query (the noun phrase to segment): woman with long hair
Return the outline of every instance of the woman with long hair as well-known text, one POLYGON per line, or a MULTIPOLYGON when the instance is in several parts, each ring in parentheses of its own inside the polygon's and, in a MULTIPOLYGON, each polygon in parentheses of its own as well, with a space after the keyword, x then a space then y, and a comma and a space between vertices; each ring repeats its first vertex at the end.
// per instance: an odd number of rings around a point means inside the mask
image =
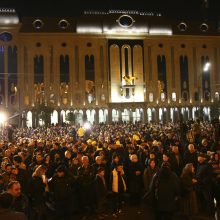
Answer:
POLYGON ((182 214, 188 218, 186 219, 192 219, 192 217, 198 213, 198 205, 195 188, 197 181, 195 177, 195 169, 192 163, 187 163, 183 169, 180 177, 181 187, 181 201, 180 206, 182 214))
POLYGON ((31 204, 33 209, 33 219, 36 220, 42 220, 46 219, 46 204, 45 206, 46 198, 46 194, 48 191, 48 182, 47 178, 45 174, 47 170, 47 167, 44 165, 40 165, 38 166, 37 166, 32 175, 32 177, 30 181, 29 190, 29 195, 31 200, 31 204))
POLYGON ((147 167, 144 169, 143 178, 144 187, 144 191, 147 192, 149 189, 151 181, 155 173, 157 173, 158 169, 158 165, 157 167, 155 159, 149 159, 147 167))

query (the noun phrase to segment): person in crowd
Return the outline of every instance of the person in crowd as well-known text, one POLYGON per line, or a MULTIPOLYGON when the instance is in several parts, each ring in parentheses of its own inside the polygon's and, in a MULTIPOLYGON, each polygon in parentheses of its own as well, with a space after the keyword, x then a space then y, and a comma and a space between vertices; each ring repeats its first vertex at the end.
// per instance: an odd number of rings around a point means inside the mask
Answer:
POLYGON ((42 163, 45 167, 46 165, 47 170, 46 168, 46 174, 45 174, 48 179, 50 179, 53 175, 54 171, 54 167, 53 160, 52 162, 49 154, 45 154, 43 159, 43 163, 42 163))
POLYGON ((107 208, 108 203, 107 201, 107 197, 108 191, 107 184, 105 178, 105 168, 100 166, 101 167, 98 167, 96 175, 94 182, 95 193, 96 199, 96 212, 98 219, 103 219, 107 214, 108 209, 107 208))
POLYGON ((198 154, 193 143, 189 143, 191 144, 188 144, 187 148, 184 152, 183 160, 184 166, 188 163, 193 163, 193 164, 196 170, 197 166, 197 162, 198 164, 197 157, 198 159, 198 154))
MULTIPOLYGON (((143 192, 143 177, 142 179, 143 168, 138 160, 138 156, 136 154, 132 154, 130 157, 130 161, 128 165, 127 181, 128 185, 128 192, 130 195, 130 204, 135 206, 140 207, 141 201, 141 195, 143 192)), ((138 214, 140 214, 140 210, 138 210, 138 214)))
POLYGON ((170 165, 170 158, 169 153, 165 152, 164 152, 160 161, 158 161, 158 167, 162 167, 160 166, 164 163, 169 163, 170 165))
POLYGON ((18 180, 17 177, 17 176, 19 172, 17 167, 13 165, 12 165, 10 178, 9 181, 9 182, 18 180))
POLYGON ((211 155, 211 160, 209 162, 211 165, 213 169, 213 176, 214 174, 213 178, 214 178, 213 180, 214 184, 213 188, 214 192, 214 197, 216 201, 216 205, 219 209, 220 203, 220 158, 219 153, 216 152, 211 155))
POLYGON ((32 219, 35 220, 45 220, 46 218, 46 200, 47 196, 46 194, 49 190, 48 186, 48 182, 47 178, 45 174, 47 169, 46 166, 42 165, 39 165, 35 170, 30 181, 29 186, 29 196, 31 201, 32 213, 32 219))
POLYGON ((2 173, 2 175, 5 188, 8 184, 10 179, 12 166, 10 163, 7 163, 4 168, 5 171, 2 173))
POLYGON ((82 213, 83 213, 85 218, 89 216, 90 215, 94 215, 95 210, 94 191, 94 181, 95 175, 93 167, 89 164, 89 160, 88 156, 83 156, 82 159, 82 164, 78 169, 78 178, 77 180, 80 187, 79 192, 80 205, 82 213))
POLYGON ((198 156, 198 165, 196 173, 196 178, 198 182, 197 185, 198 196, 200 207, 199 207, 201 211, 205 211, 205 215, 206 214, 211 217, 213 217, 215 212, 214 198, 213 191, 213 171, 212 166, 208 163, 208 159, 209 159, 208 155, 203 153, 200 153, 198 156))
POLYGON ((78 172, 78 168, 80 167, 79 158, 75 157, 72 159, 72 162, 69 168, 69 171, 71 175, 75 178, 77 178, 78 172))
POLYGON ((95 163, 92 164, 93 169, 95 174, 97 174, 97 170, 101 167, 105 168, 104 167, 104 164, 102 162, 102 157, 100 156, 96 156, 95 159, 95 163))
POLYGON ((199 146, 199 152, 207 154, 207 153, 211 151, 211 146, 207 138, 203 138, 201 141, 200 145, 199 146))
POLYGON ((178 175, 176 176, 180 176, 181 173, 183 168, 183 160, 182 155, 179 151, 179 147, 175 145, 172 145, 171 147, 171 151, 169 155, 169 159, 171 167, 171 169, 178 175))
POLYGON ((34 172, 35 168, 38 166, 43 164, 44 157, 43 157, 42 153, 38 152, 40 151, 35 151, 34 154, 32 162, 28 168, 28 176, 31 177, 33 172, 34 172))
POLYGON ((12 210, 20 212, 23 212, 29 219, 30 213, 30 206, 28 198, 25 194, 21 192, 21 186, 19 182, 17 181, 12 181, 8 184, 7 188, 7 192, 11 194, 13 197, 13 201, 11 206, 12 210))
POLYGON ((4 184, 3 176, 0 174, 0 193, 4 191, 5 187, 4 184))
POLYGON ((124 199, 124 194, 127 190, 127 188, 126 177, 124 172, 122 163, 117 163, 111 173, 110 180, 111 191, 113 192, 112 198, 113 216, 116 217, 122 212, 122 207, 124 199))
POLYGON ((175 173, 171 170, 170 165, 168 162, 163 162, 159 170, 154 176, 151 183, 150 187, 150 191, 154 192, 156 203, 155 201, 156 219, 159 220, 172 220, 174 215, 177 210, 177 198, 179 197, 180 193, 180 183, 179 179, 175 173))
POLYGON ((140 162, 141 162, 142 166, 145 166, 146 160, 147 159, 149 158, 149 150, 150 152, 149 147, 149 145, 145 143, 142 143, 139 147, 139 148, 137 152, 138 157, 140 162))
POLYGON ((74 180, 71 175, 68 174, 67 169, 64 165, 59 165, 57 168, 55 173, 49 182, 48 181, 49 191, 53 198, 53 200, 55 204, 55 218, 58 220, 64 219, 68 219, 71 214, 71 210, 73 195, 74 197, 73 192, 74 180))
POLYGON ((150 184, 154 175, 158 172, 158 166, 156 164, 155 159, 150 159, 148 162, 148 164, 146 168, 144 170, 143 177, 144 189, 145 193, 149 191, 150 184))
POLYGON ((144 166, 147 167, 149 163, 149 160, 154 159, 156 163, 157 158, 155 152, 154 151, 150 151, 149 156, 146 158, 144 166))
POLYGON ((195 187, 197 183, 197 180, 195 176, 195 168, 192 163, 187 163, 183 169, 180 177, 181 189, 181 200, 180 205, 181 213, 185 216, 186 216, 188 220, 191 220, 197 213, 198 215, 198 204, 196 192, 195 187))
POLYGON ((120 157, 117 153, 113 153, 112 157, 111 166, 111 170, 113 170, 117 165, 118 164, 120 163, 121 165, 121 161, 122 162, 120 157))
POLYGON ((193 135, 193 139, 194 139, 196 145, 198 146, 201 139, 201 124, 200 119, 197 119, 191 126, 193 135))
POLYGON ((5 191, 5 192, 0 193, 0 219, 3 220, 28 220, 24 213, 20 212, 18 212, 11 210, 11 206, 13 201, 13 196, 9 193, 5 191))
MULTIPOLYGON (((178 146, 179 152, 184 154, 182 169, 187 163, 193 163, 196 170, 196 175, 198 182, 195 186, 198 194, 198 202, 204 205, 207 209, 211 206, 208 190, 209 186, 204 179, 207 178, 203 166, 197 159, 201 144, 201 140, 206 139, 210 145, 213 152, 218 150, 212 146, 218 140, 218 136, 214 135, 216 129, 209 123, 200 120, 199 125, 200 133, 196 138, 192 138, 190 143, 185 143, 186 140, 182 140, 182 136, 178 136, 181 124, 169 122, 165 124, 149 123, 146 124, 138 123, 133 124, 116 122, 118 123, 93 125, 90 130, 89 135, 77 136, 76 134, 75 138, 70 137, 71 129, 77 131, 79 126, 68 125, 64 123, 62 126, 58 124, 47 127, 25 128, 18 128, 14 130, 14 140, 11 144, 8 140, 0 140, 0 159, 1 165, 0 174, 5 174, 6 184, 2 185, 0 179, 0 191, 7 189, 7 184, 12 181, 18 181, 22 191, 21 195, 29 193, 29 181, 36 178, 32 176, 39 165, 47 166, 46 173, 47 178, 55 181, 55 188, 51 188, 49 199, 61 198, 63 202, 59 203, 59 199, 57 199, 58 203, 53 207, 58 207, 55 213, 56 217, 58 216, 56 212, 61 212, 62 206, 64 211, 75 209, 88 216, 91 210, 95 211, 96 200, 94 190, 95 179, 98 178, 95 173, 98 173, 99 165, 94 169, 93 165, 88 162, 82 162, 82 157, 87 155, 91 149, 90 158, 92 162, 97 156, 101 156, 101 166, 106 168, 104 174, 108 189, 111 190, 110 196, 113 195, 113 200, 117 202, 127 186, 125 195, 131 194, 130 190, 135 181, 129 174, 133 166, 129 158, 133 155, 138 154, 139 162, 144 166, 145 159, 151 157, 149 154, 155 156, 156 166, 160 167, 164 162, 168 161, 174 170, 180 166, 176 166, 178 159, 174 151, 172 152, 170 146, 178 146), (113 173, 119 175, 119 194, 112 191, 112 187, 113 173), (67 167, 65 168, 66 172, 57 172, 59 167, 66 163, 67 167), (118 164, 123 163, 123 172, 117 171, 118 164), (71 190, 64 184, 71 179, 71 190), (72 158, 77 158, 76 166, 72 167, 72 158), (66 198, 58 196, 66 194, 64 192, 72 192, 66 198), (11 171, 6 172, 6 164, 11 165, 11 171), (69 201, 71 208, 64 207, 64 203, 69 201), (28 175, 21 174, 28 171, 28 175), (65 187, 60 188, 63 183, 65 187), (23 181, 28 183, 23 185, 23 181), (112 172, 115 168, 116 172, 112 172), (7 174, 9 178, 7 181, 7 174)), ((210 184, 214 189, 214 194, 211 199, 215 198, 218 205, 216 181, 218 170, 218 161, 217 157, 207 148, 206 154, 210 154, 213 160, 204 162, 211 166, 214 174, 215 184, 210 184)), ((150 180, 155 171, 158 175, 152 159, 152 169, 146 170, 150 174, 149 179, 150 180)), ((148 191, 150 181, 145 186, 145 190, 148 191)), ((124 199, 125 205, 132 205, 124 199)), ((32 211, 34 204, 29 204, 32 211)), ((181 168, 175 171, 180 174, 181 168)), ((116 211, 121 208, 114 207, 116 211)), ((67 218, 63 214, 61 218, 67 218)), ((188 129, 194 122, 192 121, 188 129)), ((143 176, 143 182, 146 177, 143 176)))
POLYGON ((20 156, 16 155, 14 155, 13 160, 14 165, 17 167, 18 172, 16 176, 16 180, 21 184, 21 188, 22 192, 24 192, 25 193, 27 189, 28 181, 28 173, 26 167, 26 166, 22 160, 22 158, 20 156))

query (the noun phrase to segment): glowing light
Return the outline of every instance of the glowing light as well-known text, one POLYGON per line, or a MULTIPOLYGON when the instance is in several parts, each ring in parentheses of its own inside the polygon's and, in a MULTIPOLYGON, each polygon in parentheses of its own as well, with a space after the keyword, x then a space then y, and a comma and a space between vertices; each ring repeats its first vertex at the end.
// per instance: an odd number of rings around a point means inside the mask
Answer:
POLYGON ((150 28, 149 33, 151 35, 172 35, 172 30, 170 28, 166 28, 160 27, 162 28, 150 28))
POLYGON ((4 123, 7 119, 6 114, 4 112, 0 112, 0 123, 4 123))
POLYGON ((77 33, 102 33, 102 28, 96 27, 91 27, 87 26, 89 27, 83 26, 81 27, 77 27, 77 33))
POLYGON ((91 128, 91 124, 87 122, 82 126, 87 130, 91 128))
POLYGON ((148 34, 148 27, 146 26, 136 26, 138 25, 128 28, 124 28, 120 26, 114 26, 104 25, 103 32, 107 34, 123 34, 121 35, 130 34, 148 34))
POLYGON ((210 66, 210 62, 206 62, 208 63, 205 63, 203 70, 203 71, 207 72, 209 70, 210 66))

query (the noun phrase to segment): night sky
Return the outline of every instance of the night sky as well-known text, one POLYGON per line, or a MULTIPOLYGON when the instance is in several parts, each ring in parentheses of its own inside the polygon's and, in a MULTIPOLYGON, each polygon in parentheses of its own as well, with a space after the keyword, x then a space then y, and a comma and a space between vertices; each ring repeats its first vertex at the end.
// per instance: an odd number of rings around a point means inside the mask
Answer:
POLYGON ((88 9, 97 10, 122 9, 131 9, 145 11, 160 12, 164 16, 172 18, 185 19, 214 20, 218 20, 220 16, 220 0, 132 0, 82 0, 41 0, 0 0, 0 7, 8 7, 15 8, 19 16, 73 16, 82 14, 84 10, 90 10, 88 9))

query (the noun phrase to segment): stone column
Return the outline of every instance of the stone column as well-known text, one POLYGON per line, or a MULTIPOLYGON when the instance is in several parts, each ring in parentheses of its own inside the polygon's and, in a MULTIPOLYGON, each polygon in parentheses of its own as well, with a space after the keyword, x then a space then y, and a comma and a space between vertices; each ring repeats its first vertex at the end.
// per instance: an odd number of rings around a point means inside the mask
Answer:
POLYGON ((106 122, 109 124, 113 123, 112 122, 112 110, 110 107, 108 110, 108 114, 106 122))
POLYGON ((98 124, 99 122, 99 109, 97 108, 95 108, 95 116, 94 120, 95 124, 98 124))

